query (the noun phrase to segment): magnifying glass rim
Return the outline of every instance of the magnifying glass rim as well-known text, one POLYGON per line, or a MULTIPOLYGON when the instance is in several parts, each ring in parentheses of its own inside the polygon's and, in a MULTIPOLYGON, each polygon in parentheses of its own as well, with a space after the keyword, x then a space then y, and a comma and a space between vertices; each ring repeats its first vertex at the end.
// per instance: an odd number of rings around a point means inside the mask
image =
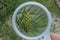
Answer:
POLYGON ((18 6, 14 12, 13 16, 12 17, 12 22, 13 28, 17 35, 25 39, 36 39, 40 38, 50 32, 50 29, 52 21, 51 19, 52 19, 51 15, 47 8, 41 4, 36 2, 27 2, 25 3, 24 3, 18 6), (41 34, 35 37, 29 37, 21 33, 18 29, 16 23, 16 18, 17 14, 21 9, 25 7, 30 6, 30 5, 37 6, 43 9, 43 12, 44 10, 48 18, 48 22, 46 30, 41 34))

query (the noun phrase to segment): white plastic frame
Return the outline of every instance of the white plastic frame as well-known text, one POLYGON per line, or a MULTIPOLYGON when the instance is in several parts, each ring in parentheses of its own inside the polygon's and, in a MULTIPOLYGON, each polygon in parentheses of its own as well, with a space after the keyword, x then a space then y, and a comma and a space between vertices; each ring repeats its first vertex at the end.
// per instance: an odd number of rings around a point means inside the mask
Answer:
POLYGON ((36 2, 27 2, 25 3, 24 3, 18 6, 14 12, 13 16, 12 17, 12 22, 13 28, 17 35, 23 38, 24 39, 36 39, 40 38, 46 34, 50 32, 50 29, 52 21, 51 19, 52 19, 51 15, 47 8, 41 4, 36 2), (48 22, 46 30, 41 34, 39 36, 33 37, 29 37, 21 33, 18 29, 16 23, 16 17, 18 12, 23 8, 29 6, 30 5, 37 6, 43 9, 43 12, 44 10, 48 18, 48 22))

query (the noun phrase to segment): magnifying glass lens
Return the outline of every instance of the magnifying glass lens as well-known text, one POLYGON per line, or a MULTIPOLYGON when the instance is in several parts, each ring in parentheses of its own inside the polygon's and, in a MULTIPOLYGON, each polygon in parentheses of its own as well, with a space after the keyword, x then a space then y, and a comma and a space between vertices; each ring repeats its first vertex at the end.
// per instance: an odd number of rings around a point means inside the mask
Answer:
POLYGON ((48 24, 48 18, 46 14, 40 7, 36 6, 34 6, 30 5, 30 6, 25 7, 19 11, 18 15, 17 13, 16 23, 17 21, 17 26, 18 30, 24 34, 25 35, 30 37, 34 37, 39 35, 43 33, 46 29, 48 24))

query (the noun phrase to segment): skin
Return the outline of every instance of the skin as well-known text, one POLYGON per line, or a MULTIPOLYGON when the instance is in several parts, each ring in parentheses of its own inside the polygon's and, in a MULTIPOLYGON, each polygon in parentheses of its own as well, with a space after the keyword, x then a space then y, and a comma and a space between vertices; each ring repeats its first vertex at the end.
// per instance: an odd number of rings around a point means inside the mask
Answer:
POLYGON ((51 37, 52 40, 60 40, 60 35, 55 33, 50 33, 51 37))

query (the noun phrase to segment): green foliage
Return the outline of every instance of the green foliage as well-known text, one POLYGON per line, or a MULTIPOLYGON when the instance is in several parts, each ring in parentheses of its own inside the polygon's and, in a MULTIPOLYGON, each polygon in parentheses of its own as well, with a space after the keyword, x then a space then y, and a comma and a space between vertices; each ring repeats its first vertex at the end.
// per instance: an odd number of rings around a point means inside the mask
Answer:
POLYGON ((60 0, 59 1, 60 3, 60 0))
MULTIPOLYGON (((21 40, 21 38, 18 37, 13 30, 13 28, 12 28, 11 17, 12 17, 14 11, 21 4, 28 1, 35 1, 40 3, 44 5, 47 7, 51 13, 54 13, 57 14, 58 16, 60 16, 60 12, 55 5, 54 1, 52 0, 50 1, 49 0, 0 0, 0 34, 2 34, 2 38, 3 38, 3 40, 21 40)), ((34 23, 35 25, 32 25, 32 27, 33 29, 32 29, 33 31, 30 31, 35 33, 35 31, 37 32, 40 32, 35 30, 36 28, 33 27, 33 26, 36 26, 36 24, 34 23)), ((20 22, 22 18, 18 19, 18 21, 17 22, 20 27, 21 25, 20 22)), ((41 15, 41 17, 40 18, 41 20, 38 21, 42 21, 43 20, 43 22, 45 22, 43 19, 45 18, 41 15), (43 18, 42 17, 43 17, 43 18)), ((43 24, 43 26, 45 26, 44 23, 41 23, 39 26, 41 26, 42 29, 42 24, 43 24)), ((43 32, 43 30, 40 30, 41 32, 43 32)), ((37 20, 33 20, 33 22, 37 20)), ((33 14, 33 12, 30 13, 33 14)), ((38 29, 38 28, 40 29, 39 27, 37 28, 38 29)), ((39 19, 39 17, 37 19, 39 19)), ((32 34, 30 34, 31 36, 32 34)), ((35 36, 36 36, 36 33, 35 36)), ((35 12, 35 11, 34 12, 35 12)), ((21 28, 21 27, 20 28, 21 28)), ((43 29, 44 29, 44 28, 43 29)), ((21 29, 22 30, 22 29, 21 29)), ((31 29, 30 29, 31 30, 31 29)), ((27 34, 28 34, 28 33, 27 34)))

